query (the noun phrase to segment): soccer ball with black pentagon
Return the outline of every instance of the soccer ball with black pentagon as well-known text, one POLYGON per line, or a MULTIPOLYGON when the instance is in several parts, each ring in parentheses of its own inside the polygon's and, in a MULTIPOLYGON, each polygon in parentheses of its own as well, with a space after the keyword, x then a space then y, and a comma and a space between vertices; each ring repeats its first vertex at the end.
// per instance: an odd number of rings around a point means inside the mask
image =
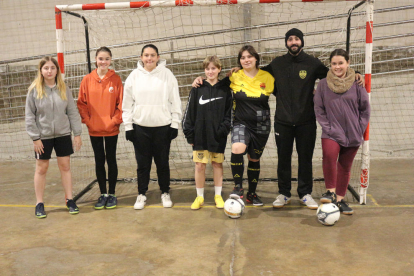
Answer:
POLYGON ((242 199, 238 198, 230 198, 226 200, 224 206, 224 212, 228 217, 233 218, 237 218, 241 217, 244 211, 245 205, 242 199))
POLYGON ((333 225, 339 220, 340 216, 340 211, 338 207, 335 204, 331 203, 327 203, 319 206, 316 213, 318 222, 319 222, 324 225, 331 226, 333 225))

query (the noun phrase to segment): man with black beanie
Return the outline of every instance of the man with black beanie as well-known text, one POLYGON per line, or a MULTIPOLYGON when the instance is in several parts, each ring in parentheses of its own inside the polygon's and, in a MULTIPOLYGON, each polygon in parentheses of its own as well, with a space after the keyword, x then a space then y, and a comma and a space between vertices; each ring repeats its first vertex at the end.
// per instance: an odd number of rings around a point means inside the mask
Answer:
POLYGON ((303 52, 304 43, 303 34, 299 29, 293 28, 288 31, 285 36, 285 45, 288 50, 287 54, 277 57, 268 65, 261 69, 269 72, 275 79, 274 95, 276 96, 276 110, 274 124, 275 136, 278 155, 278 180, 279 194, 273 203, 273 207, 277 208, 281 208, 290 202, 291 194, 291 159, 294 141, 296 141, 296 148, 298 155, 298 188, 297 190, 301 203, 312 209, 317 209, 318 205, 311 195, 313 186, 312 161, 316 138, 316 120, 314 111, 313 94, 316 79, 326 78, 329 69, 318 59, 303 52))

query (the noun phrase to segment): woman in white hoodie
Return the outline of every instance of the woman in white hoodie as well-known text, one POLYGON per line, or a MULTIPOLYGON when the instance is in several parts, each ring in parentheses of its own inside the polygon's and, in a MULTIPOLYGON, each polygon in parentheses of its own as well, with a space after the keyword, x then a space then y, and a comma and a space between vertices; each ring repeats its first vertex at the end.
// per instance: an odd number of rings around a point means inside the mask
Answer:
POLYGON ((181 121, 181 102, 178 87, 178 82, 170 70, 165 67, 167 61, 161 60, 156 46, 150 44, 143 46, 141 54, 141 59, 138 63, 138 68, 133 70, 125 82, 124 89, 124 97, 122 107, 123 112, 122 118, 125 125, 126 135, 126 139, 132 142, 134 146, 136 159, 138 167, 137 171, 138 183, 138 196, 133 208, 138 210, 143 209, 146 203, 146 193, 149 183, 151 166, 153 157, 157 168, 158 182, 162 193, 161 198, 164 207, 168 208, 173 206, 169 193, 170 185, 169 154, 171 141, 177 137, 178 133, 178 126, 181 121))

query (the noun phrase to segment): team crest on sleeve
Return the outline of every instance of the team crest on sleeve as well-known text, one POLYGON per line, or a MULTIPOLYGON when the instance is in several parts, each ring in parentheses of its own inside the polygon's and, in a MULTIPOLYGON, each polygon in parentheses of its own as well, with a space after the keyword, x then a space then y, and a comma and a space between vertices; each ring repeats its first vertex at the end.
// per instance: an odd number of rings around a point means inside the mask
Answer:
POLYGON ((266 86, 266 84, 264 83, 260 83, 260 88, 263 90, 265 90, 266 86))
POLYGON ((305 79, 307 75, 307 71, 305 70, 301 70, 299 73, 299 75, 301 79, 305 79))

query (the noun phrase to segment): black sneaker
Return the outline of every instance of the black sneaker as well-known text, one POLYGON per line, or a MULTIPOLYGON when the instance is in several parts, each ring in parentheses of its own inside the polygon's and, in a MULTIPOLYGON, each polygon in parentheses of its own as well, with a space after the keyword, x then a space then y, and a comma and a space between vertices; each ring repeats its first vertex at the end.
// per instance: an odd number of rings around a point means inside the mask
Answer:
POLYGON ((35 213, 36 217, 40 219, 42 218, 46 218, 46 213, 44 209, 44 204, 42 203, 38 203, 35 208, 35 213))
POLYGON ((230 197, 235 198, 243 198, 244 193, 244 189, 239 186, 241 185, 236 185, 233 190, 230 194, 230 197))
POLYGON ((252 193, 248 192, 247 194, 246 201, 249 203, 253 204, 255 206, 263 206, 263 203, 260 198, 256 193, 252 193))
POLYGON ((353 209, 349 207, 347 203, 342 199, 342 200, 336 203, 336 204, 342 213, 348 215, 352 215, 353 213, 353 209))
POLYGON ((70 214, 77 214, 79 213, 79 209, 76 204, 73 200, 74 199, 69 199, 66 204, 70 214))
POLYGON ((326 193, 322 194, 322 196, 320 200, 321 203, 335 203, 337 202, 337 198, 335 193, 330 191, 326 191, 326 193))
POLYGON ((116 207, 117 205, 117 197, 114 195, 109 195, 107 201, 106 205, 106 209, 112 209, 116 207))
POLYGON ((98 200, 94 207, 96 210, 100 210, 104 208, 107 203, 108 197, 106 197, 106 196, 102 194, 98 199, 98 200))

